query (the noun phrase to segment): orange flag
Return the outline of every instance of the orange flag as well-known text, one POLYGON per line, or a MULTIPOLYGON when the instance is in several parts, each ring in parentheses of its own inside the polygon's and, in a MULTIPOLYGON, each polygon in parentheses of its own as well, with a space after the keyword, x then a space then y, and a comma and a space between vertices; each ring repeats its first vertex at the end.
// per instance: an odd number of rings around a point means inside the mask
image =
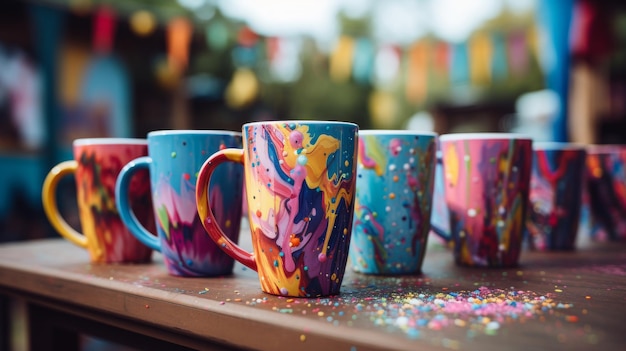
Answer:
POLYGON ((182 17, 178 17, 171 20, 168 25, 167 30, 168 63, 171 68, 181 72, 187 65, 189 58, 189 49, 192 32, 193 31, 192 26, 188 19, 182 17))
POLYGON ((425 40, 417 42, 408 50, 408 60, 406 82, 406 95, 407 101, 417 104, 423 102, 427 98, 428 80, 428 61, 429 55, 428 51, 430 47, 429 42, 425 40))

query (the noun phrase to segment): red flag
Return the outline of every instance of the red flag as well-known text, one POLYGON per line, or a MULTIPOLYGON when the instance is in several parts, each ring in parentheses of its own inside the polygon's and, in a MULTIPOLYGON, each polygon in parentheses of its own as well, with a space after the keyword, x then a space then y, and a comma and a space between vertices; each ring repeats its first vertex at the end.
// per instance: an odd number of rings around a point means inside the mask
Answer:
POLYGON ((112 48, 115 25, 115 15, 112 8, 106 6, 102 6, 95 12, 93 26, 93 47, 95 52, 104 54, 110 52, 112 48))

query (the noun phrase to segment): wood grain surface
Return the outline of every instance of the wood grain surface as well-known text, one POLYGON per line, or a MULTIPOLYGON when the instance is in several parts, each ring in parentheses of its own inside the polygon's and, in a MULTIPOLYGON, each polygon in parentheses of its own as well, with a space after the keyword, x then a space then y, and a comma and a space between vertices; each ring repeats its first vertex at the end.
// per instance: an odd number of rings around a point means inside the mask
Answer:
POLYGON ((156 254, 152 263, 139 265, 98 265, 89 263, 88 253, 59 238, 0 245, 0 294, 22 297, 32 302, 70 314, 195 349, 202 349, 216 343, 235 348, 267 350, 370 350, 465 349, 486 350, 567 349, 571 350, 622 349, 626 343, 626 243, 587 244, 577 251, 545 253, 523 252, 520 267, 509 269, 485 269, 458 267, 454 264, 451 253, 442 245, 430 244, 421 275, 399 277, 369 276, 347 271, 340 295, 327 298, 291 299, 262 293, 256 272, 236 264, 233 275, 214 278, 183 278, 168 275, 160 256, 156 254))

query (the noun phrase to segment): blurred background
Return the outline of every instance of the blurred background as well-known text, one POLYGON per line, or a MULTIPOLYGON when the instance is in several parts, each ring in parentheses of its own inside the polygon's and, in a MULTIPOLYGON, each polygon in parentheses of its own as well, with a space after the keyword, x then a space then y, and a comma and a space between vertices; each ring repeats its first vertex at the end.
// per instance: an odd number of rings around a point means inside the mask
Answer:
MULTIPOLYGON (((56 236, 43 214, 40 193, 43 179, 52 166, 71 157, 71 140, 81 137, 145 137, 148 131, 160 129, 240 129, 243 122, 274 119, 319 119, 351 121, 368 128, 432 130, 441 133, 468 131, 509 131, 529 133, 537 140, 572 141, 586 143, 626 143, 626 2, 594 0, 298 0, 3 0, 0 5, 0 242, 56 236)), ((72 179, 62 185, 61 207, 69 221, 79 227, 72 179)))

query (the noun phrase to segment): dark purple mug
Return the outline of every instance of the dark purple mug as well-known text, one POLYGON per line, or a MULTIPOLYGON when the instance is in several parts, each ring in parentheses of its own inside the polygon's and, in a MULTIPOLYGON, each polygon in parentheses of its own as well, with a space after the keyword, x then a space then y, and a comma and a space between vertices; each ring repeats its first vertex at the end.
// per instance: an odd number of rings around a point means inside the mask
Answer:
POLYGON ((579 226, 586 155, 584 146, 569 143, 541 142, 533 144, 534 153, 529 200, 529 206, 526 224, 529 242, 531 249, 543 251, 560 250, 574 250, 579 226))

